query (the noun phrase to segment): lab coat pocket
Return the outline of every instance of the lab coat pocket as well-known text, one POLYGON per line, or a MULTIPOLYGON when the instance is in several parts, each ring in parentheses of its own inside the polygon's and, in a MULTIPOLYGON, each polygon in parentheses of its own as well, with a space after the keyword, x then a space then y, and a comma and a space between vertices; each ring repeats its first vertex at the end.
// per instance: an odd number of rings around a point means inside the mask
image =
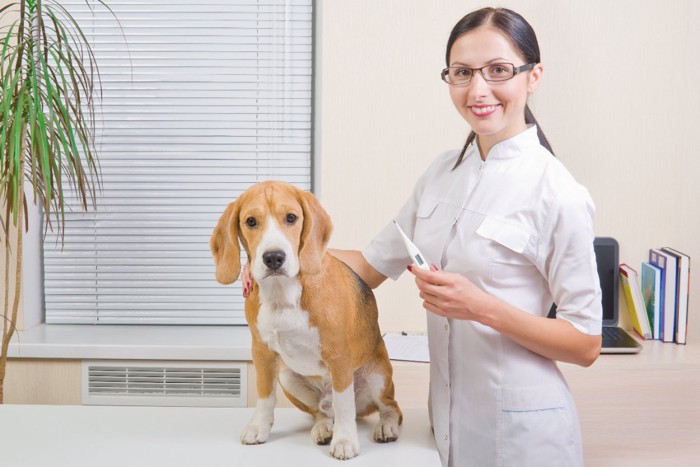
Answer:
POLYGON ((416 217, 420 219, 426 219, 430 217, 436 209, 440 201, 430 197, 426 197, 421 199, 416 212, 416 217))
POLYGON ((481 223, 476 231, 477 235, 489 241, 485 246, 484 253, 490 260, 489 269, 489 278, 493 281, 493 285, 497 287, 526 287, 532 285, 532 281, 538 277, 536 268, 533 261, 533 256, 529 253, 534 250, 530 246, 537 237, 524 227, 520 226, 487 216, 481 223))
POLYGON ((503 398, 502 409, 502 430, 500 438, 502 450, 503 466, 580 466, 580 460, 577 456, 575 446, 575 431, 571 414, 562 388, 557 385, 541 385, 529 387, 504 387, 502 394, 503 398))
POLYGON ((413 241, 424 254, 429 262, 438 264, 441 259, 443 248, 453 221, 459 208, 432 197, 427 196, 420 200, 416 213, 416 224, 413 241))
POLYGON ((519 254, 523 253, 532 234, 524 228, 495 218, 486 216, 476 231, 477 234, 483 237, 496 242, 519 254))

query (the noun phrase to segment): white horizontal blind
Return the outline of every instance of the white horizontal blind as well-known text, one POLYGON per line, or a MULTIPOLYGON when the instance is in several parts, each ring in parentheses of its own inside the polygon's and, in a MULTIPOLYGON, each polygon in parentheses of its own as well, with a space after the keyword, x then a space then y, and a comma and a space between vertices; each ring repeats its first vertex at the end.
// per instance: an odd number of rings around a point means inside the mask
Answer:
POLYGON ((245 324, 240 284, 226 287, 215 282, 213 262, 209 249, 209 237, 226 205, 252 184, 265 179, 284 179, 308 191, 311 181, 312 0, 108 0, 108 4, 120 22, 95 0, 61 0, 60 4, 73 14, 93 45, 102 80, 103 98, 97 121, 97 149, 103 176, 103 190, 99 197, 97 212, 81 213, 77 203, 66 216, 64 248, 51 233, 44 240, 44 256, 46 319, 48 323, 145 324, 245 324))

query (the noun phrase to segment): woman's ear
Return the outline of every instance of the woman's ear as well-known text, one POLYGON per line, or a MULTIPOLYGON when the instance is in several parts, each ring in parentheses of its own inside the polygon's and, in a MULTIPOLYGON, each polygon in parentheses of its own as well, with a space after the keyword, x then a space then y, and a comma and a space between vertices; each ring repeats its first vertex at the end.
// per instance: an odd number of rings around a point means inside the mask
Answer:
POLYGON ((303 211, 303 224, 301 236, 299 253, 300 271, 305 274, 312 275, 319 273, 321 270, 323 256, 332 231, 332 224, 330 218, 314 195, 311 193, 298 190, 297 193, 298 199, 303 211))
POLYGON ((528 93, 532 95, 538 87, 542 77, 543 71, 543 66, 540 62, 534 66, 532 70, 529 71, 528 80, 528 93))
POLYGON ((239 232, 239 205, 238 201, 230 203, 220 218, 217 225, 214 230, 210 240, 210 249, 214 257, 216 276, 217 281, 223 284, 231 284, 238 278, 240 271, 240 261, 239 232))

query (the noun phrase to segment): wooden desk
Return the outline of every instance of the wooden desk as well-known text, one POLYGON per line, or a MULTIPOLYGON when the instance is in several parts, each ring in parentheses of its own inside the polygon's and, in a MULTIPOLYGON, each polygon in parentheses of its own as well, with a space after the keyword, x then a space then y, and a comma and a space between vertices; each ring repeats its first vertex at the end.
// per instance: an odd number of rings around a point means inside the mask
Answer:
MULTIPOLYGON (((275 422, 270 438, 264 445, 242 446, 239 440, 240 433, 249 420, 254 409, 153 407, 44 406, 0 405, 0 465, 10 467, 174 467, 297 466, 339 466, 342 462, 330 457, 329 446, 316 446, 309 437, 313 419, 297 409, 279 408, 275 410, 275 422)), ((398 442, 380 444, 372 441, 372 429, 378 418, 378 414, 357 421, 361 455, 351 461, 353 466, 380 466, 391 465, 433 467, 441 466, 430 428, 427 409, 404 410, 404 420, 398 442)))
POLYGON ((582 426, 584 453, 587 467, 700 466, 700 344, 679 345, 650 341, 643 343, 644 349, 637 355, 601 355, 589 369, 567 364, 560 364, 576 401, 582 426))

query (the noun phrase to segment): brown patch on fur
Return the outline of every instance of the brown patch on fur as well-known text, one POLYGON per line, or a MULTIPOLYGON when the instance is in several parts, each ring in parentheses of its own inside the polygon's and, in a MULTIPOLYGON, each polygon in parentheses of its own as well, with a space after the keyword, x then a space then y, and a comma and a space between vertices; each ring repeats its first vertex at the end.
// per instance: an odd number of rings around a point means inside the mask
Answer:
MULTIPOLYGON (((270 397, 274 393, 278 370, 278 354, 269 348, 261 339, 256 327, 253 325, 249 326, 252 338, 252 356, 257 378, 256 383, 257 395, 259 399, 270 397)), ((259 305, 258 292, 256 287, 245 302, 245 311, 246 319, 249 320, 249 317, 256 316, 259 305)))
POLYGON ((231 284, 238 278, 240 271, 240 256, 238 219, 239 215, 239 207, 241 203, 241 197, 236 202, 230 203, 220 218, 217 225, 214 230, 210 240, 210 249, 214 258, 215 264, 216 277, 217 281, 223 284, 231 284))

